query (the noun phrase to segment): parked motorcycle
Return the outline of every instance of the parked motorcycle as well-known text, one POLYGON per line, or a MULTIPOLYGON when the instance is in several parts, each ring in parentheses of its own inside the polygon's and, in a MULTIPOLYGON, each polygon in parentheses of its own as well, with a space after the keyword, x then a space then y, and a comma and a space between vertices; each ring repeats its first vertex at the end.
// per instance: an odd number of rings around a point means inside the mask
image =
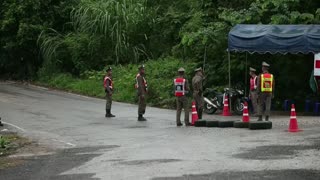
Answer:
POLYGON ((244 101, 245 103, 246 99, 244 95, 244 91, 242 90, 230 88, 225 88, 223 93, 218 92, 213 89, 207 88, 204 92, 204 111, 208 114, 214 114, 219 108, 219 110, 223 110, 224 104, 224 96, 228 94, 229 102, 229 108, 231 104, 231 111, 238 115, 241 115, 243 111, 244 105, 244 101))

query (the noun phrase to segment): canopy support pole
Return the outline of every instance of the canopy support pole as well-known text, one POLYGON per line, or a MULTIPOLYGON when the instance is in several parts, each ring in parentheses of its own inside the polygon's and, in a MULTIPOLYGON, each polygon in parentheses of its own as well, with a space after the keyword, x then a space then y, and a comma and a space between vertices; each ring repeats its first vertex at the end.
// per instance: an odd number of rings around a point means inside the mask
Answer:
POLYGON ((231 59, 230 55, 230 51, 228 49, 228 58, 229 68, 228 66, 229 72, 229 88, 231 88, 231 60, 229 59, 231 59))
MULTIPOLYGON (((229 90, 231 90, 231 61, 230 52, 228 49, 228 58, 229 68, 228 66, 229 70, 229 90)), ((232 110, 232 104, 231 99, 229 93, 228 95, 229 101, 230 105, 229 103, 230 113, 232 110)))
POLYGON ((245 74, 245 96, 247 96, 247 92, 248 82, 248 55, 246 51, 246 59, 245 74))

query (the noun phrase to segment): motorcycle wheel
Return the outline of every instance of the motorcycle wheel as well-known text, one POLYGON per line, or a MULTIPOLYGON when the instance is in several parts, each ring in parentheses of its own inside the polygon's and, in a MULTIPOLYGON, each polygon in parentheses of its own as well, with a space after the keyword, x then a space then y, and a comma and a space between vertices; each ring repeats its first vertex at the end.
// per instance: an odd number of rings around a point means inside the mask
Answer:
POLYGON ((239 99, 237 99, 234 105, 234 110, 235 114, 240 115, 242 115, 244 107, 244 102, 239 99))
POLYGON ((210 114, 214 114, 217 110, 218 109, 214 107, 205 102, 204 105, 204 109, 205 113, 210 114))

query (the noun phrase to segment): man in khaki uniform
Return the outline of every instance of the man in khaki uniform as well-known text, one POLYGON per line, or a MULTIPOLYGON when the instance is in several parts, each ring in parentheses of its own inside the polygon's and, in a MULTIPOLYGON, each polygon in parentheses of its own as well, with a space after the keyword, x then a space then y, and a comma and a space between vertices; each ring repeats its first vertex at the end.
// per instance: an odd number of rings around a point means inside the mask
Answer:
POLYGON ((177 108, 176 119, 177 126, 182 126, 181 119, 180 121, 182 108, 184 109, 185 113, 184 122, 185 120, 185 126, 190 126, 189 118, 189 114, 188 99, 186 95, 188 93, 189 89, 189 85, 188 80, 184 77, 185 70, 184 68, 180 68, 178 71, 178 77, 175 78, 174 81, 175 92, 177 108))
POLYGON ((195 103, 196 101, 196 106, 197 112, 199 119, 202 119, 203 105, 203 75, 202 68, 199 68, 195 69, 195 71, 196 73, 192 80, 193 92, 193 96, 195 103))
POLYGON ((258 101, 257 86, 257 82, 258 76, 256 74, 256 69, 255 69, 251 67, 250 68, 250 73, 249 73, 251 77, 250 80, 250 94, 249 94, 251 102, 252 102, 253 110, 253 114, 251 115, 255 116, 257 114, 258 108, 258 101))
POLYGON ((146 105, 146 96, 148 92, 147 86, 147 82, 145 78, 145 66, 143 65, 142 64, 139 68, 139 72, 136 77, 136 83, 135 88, 137 89, 137 93, 139 101, 138 104, 139 104, 138 111, 138 121, 146 121, 146 118, 143 117, 144 113, 145 115, 146 105))
POLYGON ((274 96, 274 91, 275 83, 273 75, 268 72, 270 65, 265 62, 263 62, 262 65, 262 75, 261 73, 258 77, 257 87, 258 97, 258 121, 262 121, 263 110, 265 106, 265 111, 264 113, 266 117, 265 118, 266 122, 267 121, 269 120, 271 105, 271 100, 274 96))
POLYGON ((114 117, 116 116, 112 114, 111 113, 112 99, 113 91, 114 87, 113 89, 112 71, 112 68, 110 67, 106 70, 107 72, 107 73, 104 79, 104 87, 106 95, 106 113, 105 117, 109 118, 114 117))

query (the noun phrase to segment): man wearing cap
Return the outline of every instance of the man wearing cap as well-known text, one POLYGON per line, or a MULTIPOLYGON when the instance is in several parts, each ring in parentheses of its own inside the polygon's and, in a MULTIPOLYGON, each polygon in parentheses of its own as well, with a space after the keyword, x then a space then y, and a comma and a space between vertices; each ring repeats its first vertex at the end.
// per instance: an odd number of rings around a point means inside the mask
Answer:
POLYGON ((113 89, 112 71, 112 68, 110 67, 106 70, 107 72, 107 73, 105 77, 104 78, 104 87, 106 95, 106 113, 105 117, 108 118, 115 117, 115 115, 111 114, 112 97, 114 87, 113 89))
POLYGON ((195 69, 195 71, 196 73, 192 80, 193 94, 194 101, 196 102, 196 106, 197 112, 199 119, 202 119, 203 105, 203 77, 202 68, 199 68, 195 69))
POLYGON ((177 126, 182 126, 181 119, 180 121, 182 108, 184 109, 185 115, 184 119, 185 123, 185 126, 190 126, 189 117, 188 99, 186 96, 189 90, 189 85, 188 80, 184 77, 185 69, 181 67, 181 68, 178 69, 178 77, 174 79, 174 84, 177 108, 176 119, 177 126))
POLYGON ((269 120, 271 105, 271 100, 274 96, 274 91, 275 83, 273 75, 268 71, 270 66, 270 65, 265 62, 263 62, 262 65, 262 74, 259 75, 257 84, 258 84, 257 88, 258 96, 258 121, 262 121, 263 110, 265 106, 265 111, 264 113, 266 117, 265 118, 266 122, 267 121, 269 120))
POLYGON ((138 111, 138 121, 146 121, 146 118, 143 117, 144 113, 145 115, 146 105, 146 95, 148 92, 147 86, 147 82, 145 78, 145 66, 143 65, 142 64, 139 68, 139 72, 136 77, 136 81, 135 88, 137 89, 137 93, 139 101, 138 104, 139 104, 138 111))
POLYGON ((249 73, 251 77, 250 78, 250 94, 249 94, 251 102, 252 102, 253 110, 253 115, 255 115, 257 113, 258 109, 258 103, 257 86, 257 80, 256 69, 255 69, 251 67, 250 68, 250 73, 249 73))

